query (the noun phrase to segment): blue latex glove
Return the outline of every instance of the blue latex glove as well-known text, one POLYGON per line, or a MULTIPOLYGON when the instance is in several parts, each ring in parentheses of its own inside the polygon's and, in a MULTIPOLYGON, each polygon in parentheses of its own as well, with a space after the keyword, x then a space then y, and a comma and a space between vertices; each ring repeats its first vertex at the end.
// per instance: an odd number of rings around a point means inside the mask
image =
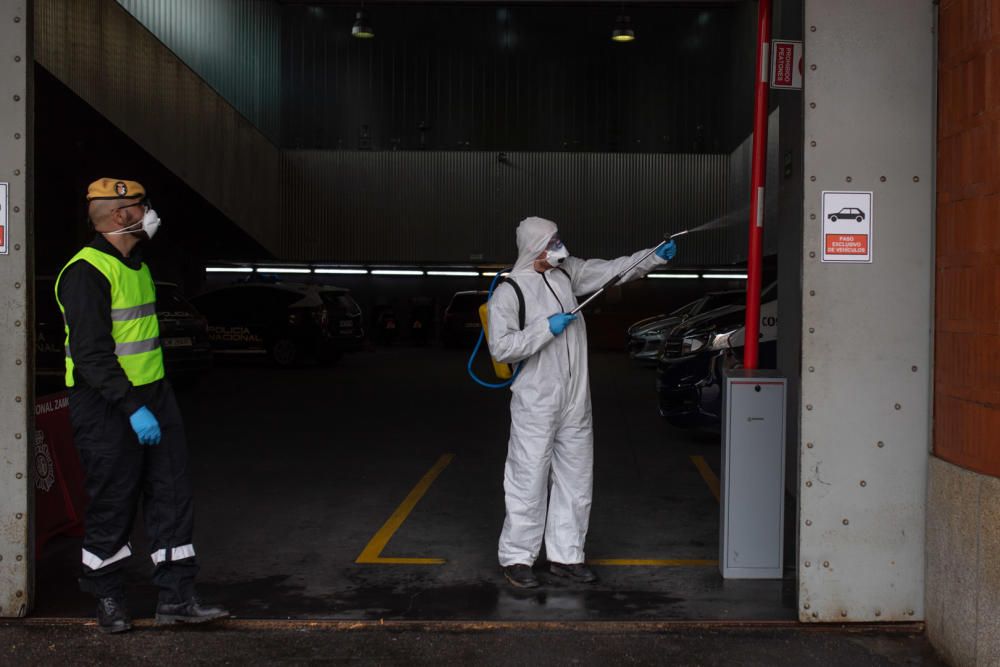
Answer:
POLYGON ((151 411, 147 407, 143 406, 134 412, 130 417, 130 423, 138 438, 140 443, 144 445, 156 445, 160 443, 161 437, 160 427, 157 420, 151 411))
POLYGON ((669 261, 675 257, 677 252, 677 247, 674 241, 670 240, 669 242, 660 246, 656 252, 656 255, 662 259, 669 261))
POLYGON ((576 314, 562 313, 558 313, 548 317, 549 329, 554 336, 557 336, 563 332, 570 322, 571 322, 577 318, 576 314))

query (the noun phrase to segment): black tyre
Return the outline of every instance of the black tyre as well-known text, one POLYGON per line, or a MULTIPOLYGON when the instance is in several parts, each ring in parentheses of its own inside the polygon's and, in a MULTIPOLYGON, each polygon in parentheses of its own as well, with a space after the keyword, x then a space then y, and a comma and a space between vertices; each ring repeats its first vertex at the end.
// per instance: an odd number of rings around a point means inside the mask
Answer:
POLYGON ((858 216, 855 218, 857 222, 862 222, 863 220, 863 216, 858 216))
POLYGON ((297 344, 293 341, 286 338, 275 341, 271 346, 270 355, 275 364, 281 367, 289 367, 294 365, 299 361, 300 352, 297 344))

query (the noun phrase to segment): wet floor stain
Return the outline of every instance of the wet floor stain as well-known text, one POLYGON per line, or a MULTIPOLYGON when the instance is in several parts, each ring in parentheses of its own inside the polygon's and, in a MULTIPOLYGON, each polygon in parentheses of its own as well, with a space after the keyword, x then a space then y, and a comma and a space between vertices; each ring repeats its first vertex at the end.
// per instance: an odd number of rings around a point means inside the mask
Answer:
POLYGON ((628 591, 579 587, 546 581, 542 588, 524 591, 490 581, 445 585, 362 585, 327 594, 310 594, 288 576, 276 575, 256 580, 225 583, 203 583, 199 589, 205 598, 226 605, 237 616, 247 618, 315 618, 383 620, 494 620, 518 618, 530 619, 594 619, 677 618, 680 612, 678 606, 686 602, 683 598, 647 591, 628 591))

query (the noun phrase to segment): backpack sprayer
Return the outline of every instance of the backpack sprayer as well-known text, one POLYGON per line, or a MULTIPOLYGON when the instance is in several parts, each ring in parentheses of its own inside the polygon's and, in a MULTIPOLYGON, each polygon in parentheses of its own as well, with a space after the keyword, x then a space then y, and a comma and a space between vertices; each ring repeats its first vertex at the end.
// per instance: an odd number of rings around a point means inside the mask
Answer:
MULTIPOLYGON (((495 373, 502 382, 496 383, 488 383, 477 377, 472 367, 483 341, 488 334, 488 304, 494 290, 504 271, 498 271, 491 284, 488 291, 487 302, 480 306, 479 313, 482 326, 482 330, 470 357, 467 366, 468 373, 475 382, 486 388, 495 389, 508 387, 513 383, 523 366, 523 362, 519 364, 516 370, 512 370, 509 364, 498 362, 491 357, 495 373)), ((614 276, 569 313, 574 315, 578 313, 609 288, 614 286, 667 243, 678 237, 688 234, 692 230, 684 230, 665 237, 659 244, 647 252, 642 257, 614 276)), ((523 317, 523 296, 516 284, 510 281, 522 302, 520 317, 523 317)), ((519 325, 523 328, 525 322, 521 321, 519 325)))

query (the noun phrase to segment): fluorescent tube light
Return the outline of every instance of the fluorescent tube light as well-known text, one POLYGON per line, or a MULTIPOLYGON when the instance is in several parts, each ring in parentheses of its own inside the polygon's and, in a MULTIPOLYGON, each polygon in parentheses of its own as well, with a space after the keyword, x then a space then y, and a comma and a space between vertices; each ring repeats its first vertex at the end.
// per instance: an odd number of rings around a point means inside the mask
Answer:
POLYGON ((317 268, 313 270, 317 274, 368 274, 368 269, 347 268, 317 268))
POLYGON ((386 269, 375 269, 371 271, 372 275, 404 276, 420 276, 424 275, 424 272, 419 270, 408 270, 386 269))
POLYGON ((479 275, 478 272, 470 271, 441 271, 431 270, 427 271, 427 275, 432 276, 469 276, 476 277, 479 275))
POLYGON ((312 269, 308 268, 284 267, 258 266, 257 269, 258 272, 269 273, 296 274, 307 274, 312 273, 312 269))
POLYGON ((746 280, 748 276, 745 274, 729 273, 731 274, 703 274, 701 278, 708 279, 736 280, 746 280))
POLYGON ((204 270, 208 273, 252 273, 255 269, 248 267, 227 267, 209 266, 204 270))
POLYGON ((656 279, 699 279, 699 274, 695 273, 649 273, 646 277, 656 279))

